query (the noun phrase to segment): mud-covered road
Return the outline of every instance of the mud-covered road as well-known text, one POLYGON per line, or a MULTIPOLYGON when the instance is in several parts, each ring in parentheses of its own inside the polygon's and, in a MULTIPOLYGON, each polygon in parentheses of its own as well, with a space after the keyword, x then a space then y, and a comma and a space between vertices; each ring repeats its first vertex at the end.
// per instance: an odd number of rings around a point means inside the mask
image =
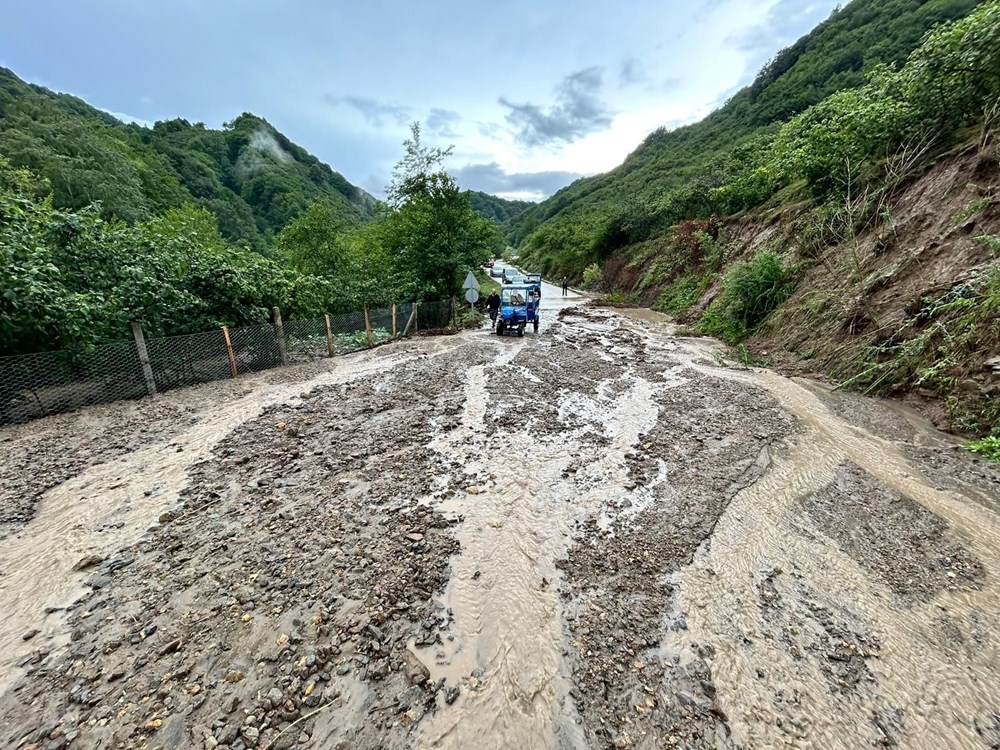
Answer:
POLYGON ((900 407, 828 391, 816 384, 731 366, 713 342, 678 338, 658 315, 594 309, 546 289, 542 332, 498 340, 486 330, 404 341, 342 358, 0 430, 0 747, 7 748, 730 748, 999 748, 1000 736, 1000 473, 900 407))

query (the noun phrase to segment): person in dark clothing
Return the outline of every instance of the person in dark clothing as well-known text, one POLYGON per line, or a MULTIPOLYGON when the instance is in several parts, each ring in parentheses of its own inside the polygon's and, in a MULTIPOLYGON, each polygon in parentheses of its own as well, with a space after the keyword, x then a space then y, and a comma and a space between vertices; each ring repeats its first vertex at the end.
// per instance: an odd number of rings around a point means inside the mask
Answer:
POLYGON ((564 275, 562 283, 562 296, 568 296, 568 278, 564 275))
POLYGON ((494 327, 495 325, 501 303, 501 298, 494 289, 487 299, 488 313, 494 327))

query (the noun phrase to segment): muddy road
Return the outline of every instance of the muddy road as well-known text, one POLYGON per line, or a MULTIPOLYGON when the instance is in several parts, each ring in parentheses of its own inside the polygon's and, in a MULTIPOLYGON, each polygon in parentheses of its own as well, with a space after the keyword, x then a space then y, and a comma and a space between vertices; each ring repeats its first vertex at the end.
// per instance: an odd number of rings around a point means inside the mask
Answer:
POLYGON ((678 338, 658 315, 587 308, 547 287, 541 334, 499 339, 485 330, 406 341, 338 359, 0 430, 0 747, 21 748, 804 748, 1000 748, 1000 470, 958 450, 954 441, 897 406, 827 391, 820 385, 733 366, 712 342, 678 338))

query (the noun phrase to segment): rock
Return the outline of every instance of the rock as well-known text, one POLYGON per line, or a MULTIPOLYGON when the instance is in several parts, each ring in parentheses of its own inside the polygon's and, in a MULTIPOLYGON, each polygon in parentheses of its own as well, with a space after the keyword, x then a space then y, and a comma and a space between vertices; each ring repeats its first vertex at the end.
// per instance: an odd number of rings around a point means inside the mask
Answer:
POLYGON ((406 712, 416 704, 421 703, 424 697, 424 690, 419 686, 415 685, 408 688, 397 695, 397 707, 400 713, 406 712))
POLYGON ((407 539, 412 542, 418 542, 424 540, 424 535, 420 533, 410 533, 406 535, 407 539))
POLYGON ((452 687, 447 687, 444 692, 444 697, 446 704, 450 705, 454 703, 458 698, 460 694, 460 689, 457 685, 452 687))
POLYGON ((256 747, 259 739, 259 730, 255 727, 250 725, 246 725, 239 731, 245 743, 249 747, 256 747))
POLYGON ((230 668, 226 673, 224 678, 226 682, 233 683, 237 683, 243 680, 245 676, 244 671, 234 668, 230 668))
POLYGON ((231 745, 236 740, 239 735, 239 729, 236 725, 228 724, 217 730, 215 735, 220 745, 231 745))
POLYGON ((104 558, 95 554, 91 554, 80 559, 73 567, 73 571, 83 571, 101 564, 104 560, 104 558))
POLYGON ((30 640, 36 636, 40 631, 37 629, 31 629, 22 635, 22 640, 26 641, 30 640))
POLYGON ((157 521, 161 524, 169 523, 177 519, 177 514, 173 510, 169 510, 160 514, 157 521))
POLYGON ((271 688, 268 692, 266 696, 271 708, 278 708, 283 703, 284 699, 282 691, 277 688, 271 688))

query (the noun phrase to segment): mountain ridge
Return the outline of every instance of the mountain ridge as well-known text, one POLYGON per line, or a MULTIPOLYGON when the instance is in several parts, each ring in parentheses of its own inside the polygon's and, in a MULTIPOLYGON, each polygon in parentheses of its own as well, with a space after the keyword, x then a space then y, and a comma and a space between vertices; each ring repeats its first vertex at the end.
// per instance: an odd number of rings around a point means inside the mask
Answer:
POLYGON ((0 67, 0 151, 16 166, 28 168, 50 181, 55 206, 74 210, 99 201, 106 217, 133 222, 190 202, 215 214, 222 236, 266 253, 273 237, 317 199, 329 200, 348 223, 358 223, 373 216, 376 199, 278 131, 265 118, 244 112, 218 130, 180 118, 158 121, 151 127, 125 122, 75 96, 25 82, 9 69, 0 67))

